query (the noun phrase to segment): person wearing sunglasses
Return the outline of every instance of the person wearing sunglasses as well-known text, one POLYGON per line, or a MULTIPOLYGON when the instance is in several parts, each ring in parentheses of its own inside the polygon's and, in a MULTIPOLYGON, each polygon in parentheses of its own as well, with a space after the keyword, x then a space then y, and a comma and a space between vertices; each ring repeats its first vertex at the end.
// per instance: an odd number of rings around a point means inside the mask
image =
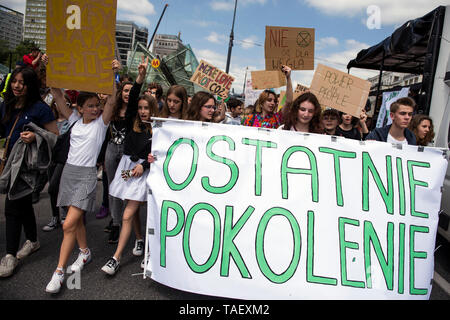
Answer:
MULTIPOLYGON (((255 113, 245 116, 242 121, 243 125, 255 127, 270 128, 277 129, 283 122, 283 115, 285 112, 285 108, 278 110, 277 97, 276 93, 271 90, 263 90, 255 104, 255 113)), ((291 104, 293 99, 293 94, 291 76, 291 68, 287 66, 282 66, 281 70, 285 74, 287 82, 286 91, 286 104, 287 106, 291 104)))

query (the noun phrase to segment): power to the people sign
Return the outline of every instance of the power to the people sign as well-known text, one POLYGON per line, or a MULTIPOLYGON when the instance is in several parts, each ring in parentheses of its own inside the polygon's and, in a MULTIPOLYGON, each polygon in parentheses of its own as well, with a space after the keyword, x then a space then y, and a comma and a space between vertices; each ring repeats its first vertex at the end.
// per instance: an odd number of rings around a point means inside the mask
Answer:
POLYGON ((363 143, 338 137, 284 131, 165 119, 154 125, 152 151, 158 160, 152 164, 147 183, 149 188, 147 225, 150 260, 147 267, 152 279, 170 287, 201 294, 242 299, 428 299, 431 291, 434 263, 434 248, 442 187, 448 159, 445 151, 433 148, 420 149, 415 146, 404 146, 400 149, 390 144, 372 141, 363 143))

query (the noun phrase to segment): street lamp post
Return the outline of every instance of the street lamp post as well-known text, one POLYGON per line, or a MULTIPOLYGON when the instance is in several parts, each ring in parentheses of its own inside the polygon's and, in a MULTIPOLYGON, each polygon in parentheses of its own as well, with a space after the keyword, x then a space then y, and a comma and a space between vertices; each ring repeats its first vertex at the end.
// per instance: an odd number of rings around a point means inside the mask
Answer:
POLYGON ((233 19, 232 27, 230 35, 230 40, 229 44, 227 60, 226 69, 226 73, 229 73, 230 62, 231 58, 231 54, 233 45, 234 35, 234 27, 236 14, 237 4, 237 0, 235 0, 235 5, 233 19))

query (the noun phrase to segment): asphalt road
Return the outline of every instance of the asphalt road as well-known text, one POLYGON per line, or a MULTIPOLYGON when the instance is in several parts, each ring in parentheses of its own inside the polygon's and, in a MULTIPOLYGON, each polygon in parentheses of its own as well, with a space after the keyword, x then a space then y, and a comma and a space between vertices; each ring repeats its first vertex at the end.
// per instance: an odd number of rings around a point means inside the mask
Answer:
MULTIPOLYGON (((87 231, 88 243, 93 255, 93 261, 86 266, 81 273, 80 290, 75 289, 71 290, 64 286, 59 294, 52 295, 45 292, 45 288, 50 279, 58 261, 59 250, 63 235, 61 228, 51 232, 42 232, 42 227, 47 224, 51 217, 51 213, 48 194, 44 188, 39 202, 34 205, 38 228, 38 236, 41 246, 40 250, 36 252, 20 263, 13 276, 5 279, 0 279, 0 300, 162 300, 197 300, 210 301, 218 298, 180 291, 160 284, 148 278, 143 280, 140 264, 143 258, 132 256, 132 250, 134 243, 133 234, 123 255, 120 269, 114 277, 107 276, 100 269, 106 262, 107 258, 113 254, 116 245, 108 244, 108 234, 103 231, 104 227, 108 224, 110 217, 100 220, 96 219, 94 214, 87 215, 87 231)), ((435 278, 430 300, 450 300, 450 291, 448 283, 450 282, 450 245, 438 238, 436 247, 438 248, 435 254, 435 278)), ((0 195, 0 254, 3 258, 5 252, 5 238, 4 195, 0 195)), ((101 182, 97 189, 97 207, 100 207, 101 195, 101 182)), ((146 223, 145 210, 141 210, 141 222, 146 223)), ((76 259, 77 254, 75 249, 69 263, 76 259)))

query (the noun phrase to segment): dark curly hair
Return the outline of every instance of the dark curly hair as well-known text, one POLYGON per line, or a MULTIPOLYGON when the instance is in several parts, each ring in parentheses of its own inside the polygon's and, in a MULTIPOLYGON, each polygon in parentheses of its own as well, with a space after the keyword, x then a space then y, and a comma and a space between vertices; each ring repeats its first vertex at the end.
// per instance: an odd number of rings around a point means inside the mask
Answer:
POLYGON ((305 92, 294 100, 291 106, 286 106, 288 110, 284 119, 284 125, 283 130, 290 130, 296 124, 298 116, 298 111, 302 103, 306 101, 311 102, 314 106, 314 114, 309 124, 309 133, 323 133, 320 123, 321 112, 322 112, 321 106, 317 98, 313 93, 309 92, 305 92))

